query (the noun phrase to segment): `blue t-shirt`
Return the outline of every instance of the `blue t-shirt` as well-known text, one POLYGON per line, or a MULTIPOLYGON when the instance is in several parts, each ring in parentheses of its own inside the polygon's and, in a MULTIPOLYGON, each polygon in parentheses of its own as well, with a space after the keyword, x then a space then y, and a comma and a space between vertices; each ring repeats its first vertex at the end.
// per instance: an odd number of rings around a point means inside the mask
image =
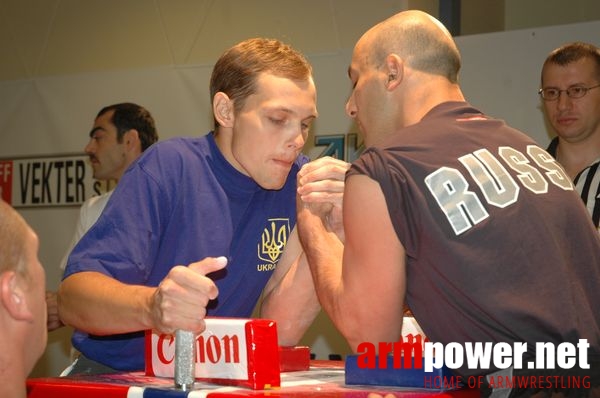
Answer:
MULTIPOLYGON (((215 282, 219 291, 219 297, 208 304, 208 316, 249 317, 278 261, 296 220, 296 176, 300 167, 309 160, 302 154, 297 158, 283 188, 279 190, 264 190, 252 179, 233 168, 219 151, 212 133, 199 138, 175 138, 158 143, 148 149, 125 173, 98 221, 79 242, 70 255, 63 279, 77 272, 94 271, 102 273, 128 284, 157 286, 173 266, 190 264, 206 257, 226 256, 229 261, 225 269, 209 275, 215 282)), ((74 347, 87 357, 118 370, 140 370, 144 368, 144 331, 119 335, 95 336, 76 330, 72 340, 74 347)))

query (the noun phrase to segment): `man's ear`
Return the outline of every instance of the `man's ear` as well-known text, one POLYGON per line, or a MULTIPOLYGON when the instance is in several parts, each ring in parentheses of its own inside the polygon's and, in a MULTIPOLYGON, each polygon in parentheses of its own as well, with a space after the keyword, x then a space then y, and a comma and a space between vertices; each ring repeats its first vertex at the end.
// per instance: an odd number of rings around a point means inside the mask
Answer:
POLYGON ((0 274, 0 299, 7 312, 16 320, 29 321, 33 319, 33 315, 29 308, 26 296, 23 289, 22 282, 15 271, 8 271, 0 274))
POLYGON ((123 142, 126 146, 128 150, 133 150, 137 148, 141 149, 141 144, 139 136, 139 132, 135 129, 130 129, 124 133, 123 138, 123 142))
POLYGON ((233 127, 234 115, 234 105, 232 100, 225 93, 221 92, 217 92, 213 99, 213 114, 219 125, 230 128, 233 127))
POLYGON ((389 54, 386 58, 386 64, 387 80, 386 85, 387 89, 391 91, 397 87, 401 83, 404 76, 404 64, 403 59, 396 54, 389 54))

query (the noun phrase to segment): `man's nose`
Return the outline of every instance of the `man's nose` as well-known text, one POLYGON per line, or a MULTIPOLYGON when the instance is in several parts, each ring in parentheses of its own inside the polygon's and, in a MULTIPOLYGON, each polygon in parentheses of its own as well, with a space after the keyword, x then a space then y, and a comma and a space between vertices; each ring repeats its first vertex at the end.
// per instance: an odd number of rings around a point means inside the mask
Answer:
POLYGON ((298 131, 290 142, 289 146, 294 148, 295 149, 302 149, 306 142, 306 135, 303 131, 301 126, 298 131))
POLYGON ((347 101, 345 107, 346 114, 351 118, 355 118, 357 113, 356 107, 353 98, 353 96, 350 96, 347 101))
POLYGON ((84 152, 89 155, 94 153, 96 148, 94 147, 96 147, 95 143, 93 139, 90 139, 86 146, 84 148, 84 152))

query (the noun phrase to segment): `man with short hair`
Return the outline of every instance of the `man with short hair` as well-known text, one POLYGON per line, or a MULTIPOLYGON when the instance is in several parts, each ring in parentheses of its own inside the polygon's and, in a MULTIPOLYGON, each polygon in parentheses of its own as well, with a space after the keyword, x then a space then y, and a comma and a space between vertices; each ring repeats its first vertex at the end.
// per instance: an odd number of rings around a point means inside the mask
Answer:
POLYGON ((550 53, 543 64, 541 76, 541 87, 539 91, 546 117, 557 135, 550 143, 548 151, 565 169, 575 186, 593 219, 593 223, 600 233, 600 173, 598 169, 600 165, 600 48, 588 43, 576 42, 561 46, 550 53))
MULTIPOLYGON (((308 159, 301 153, 311 125, 317 116, 316 93, 311 67, 302 54, 278 40, 256 38, 241 42, 226 51, 215 64, 210 84, 215 130, 204 137, 176 138, 158 143, 148 150, 122 178, 105 210, 97 222, 81 240, 70 256, 64 278, 59 289, 59 306, 62 320, 77 329, 72 342, 83 355, 86 366, 73 368, 75 373, 95 373, 98 365, 116 370, 140 370, 144 368, 144 330, 152 329, 164 334, 182 330, 198 333, 204 331, 204 316, 250 317, 259 297, 263 294, 262 317, 276 320, 280 345, 293 345, 298 341, 319 310, 308 267, 295 231, 296 213, 296 174, 308 159)), ((324 193, 325 200, 340 206, 346 163, 332 158, 322 158, 313 162, 320 167, 308 178, 308 185, 315 194, 324 193)))
MULTIPOLYGON (((125 102, 111 105, 102 108, 97 114, 89 134, 90 139, 84 150, 88 156, 93 169, 93 178, 100 181, 112 181, 118 182, 129 166, 150 146, 158 141, 158 135, 154 119, 148 110, 138 104, 125 102)), ((113 189, 99 195, 91 197, 82 204, 74 235, 60 265, 60 269, 64 270, 70 253, 84 234, 96 221, 102 212, 113 191, 113 189)), ((55 292, 47 291, 46 296, 48 307, 48 332, 64 326, 59 316, 55 292)))
POLYGON ((0 200, 0 397, 26 397, 25 381, 37 361, 43 353, 47 342, 46 319, 46 306, 44 297, 45 281, 45 271, 38 259, 38 238, 20 215, 4 201, 0 200))

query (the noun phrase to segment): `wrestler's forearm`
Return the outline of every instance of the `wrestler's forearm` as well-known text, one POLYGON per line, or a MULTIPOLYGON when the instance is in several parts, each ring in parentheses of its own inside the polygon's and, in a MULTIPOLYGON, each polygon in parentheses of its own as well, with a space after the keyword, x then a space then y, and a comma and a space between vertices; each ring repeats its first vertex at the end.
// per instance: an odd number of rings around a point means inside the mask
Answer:
POLYGON ((290 235, 276 268, 264 290, 264 297, 260 309, 260 317, 275 320, 277 325, 279 344, 283 346, 292 346, 297 344, 313 321, 320 309, 314 288, 309 268, 298 237, 297 228, 295 227, 290 235))
POLYGON ((343 308, 344 304, 342 277, 342 267, 343 245, 335 233, 328 230, 321 218, 313 213, 308 209, 303 209, 298 212, 298 226, 299 234, 310 269, 319 302, 338 330, 345 336, 349 327, 343 308))
POLYGON ((290 268, 281 282, 266 295, 261 308, 261 317, 275 320, 277 325, 279 344, 283 346, 293 346, 299 342, 318 314, 321 308, 315 292, 311 274, 305 257, 303 254, 290 268))
POLYGON ((95 272, 81 272, 70 276, 61 283, 58 294, 58 303, 60 318, 66 324, 91 334, 102 335, 124 333, 148 329, 152 328, 149 313, 150 301, 155 289, 150 287, 123 284, 105 275, 95 272))

